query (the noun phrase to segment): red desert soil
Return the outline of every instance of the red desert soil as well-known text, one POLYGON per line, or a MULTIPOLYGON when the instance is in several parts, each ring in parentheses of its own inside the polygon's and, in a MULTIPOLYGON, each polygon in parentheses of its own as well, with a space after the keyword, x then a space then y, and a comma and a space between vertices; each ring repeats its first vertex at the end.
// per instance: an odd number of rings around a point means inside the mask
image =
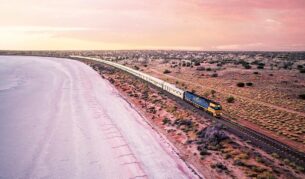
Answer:
MULTIPOLYGON (((239 123, 243 125, 252 129, 260 131, 262 133, 282 142, 295 148, 301 151, 305 152, 304 144, 305 140, 302 144, 301 142, 296 142, 286 137, 280 136, 276 134, 276 133, 262 127, 248 120, 241 118, 237 118, 236 119, 234 115, 226 114, 229 116, 233 117, 233 118, 238 120, 239 123)), ((305 119, 305 113, 286 108, 272 104, 257 100, 258 99, 246 97, 238 94, 228 93, 229 92, 223 93, 220 89, 218 92, 216 88, 216 92, 219 94, 223 94, 227 96, 232 96, 238 99, 242 99, 246 101, 250 101, 256 103, 256 105, 266 106, 280 111, 284 111, 289 113, 296 114, 302 117, 299 119, 304 119, 303 122, 305 119)), ((178 77, 180 78, 170 75, 161 73, 154 69, 149 70, 153 73, 149 73, 154 76, 170 82, 174 82, 169 79, 173 79, 177 81, 183 82, 186 84, 193 86, 193 88, 198 89, 195 87, 198 87, 202 89, 215 90, 215 88, 205 86, 194 82, 189 80, 184 80, 183 77, 178 77)), ((236 110, 238 109, 234 109, 232 110, 236 110)))
POLYGON ((287 161, 281 161, 250 145, 236 137, 222 130, 218 131, 218 135, 222 134, 229 137, 219 142, 217 145, 206 145, 207 149, 202 150, 197 148, 202 146, 201 141, 202 139, 198 136, 201 131, 207 130, 215 125, 211 120, 203 116, 194 113, 192 109, 186 109, 179 103, 170 98, 163 93, 140 80, 124 72, 102 65, 91 64, 101 75, 104 78, 108 79, 120 92, 124 98, 142 114, 150 125, 158 132, 164 135, 177 149, 178 154, 189 164, 195 166, 196 170, 206 178, 246 178, 250 177, 265 178, 301 178, 305 175, 299 171, 304 169, 303 168, 287 161))
MULTIPOLYGON (((223 115, 236 121, 250 128, 255 129, 295 148, 301 151, 305 151, 305 101, 297 98, 295 94, 301 93, 304 89, 305 81, 304 77, 296 71, 272 70, 258 70, 256 69, 246 70, 230 66, 221 68, 211 72, 202 72, 190 67, 185 67, 173 68, 170 66, 171 62, 163 63, 154 60, 144 66, 136 61, 127 61, 121 62, 132 67, 136 65, 144 72, 164 80, 175 84, 181 88, 189 91, 194 90, 199 94, 220 102, 223 106, 223 115), (239 88, 235 85, 240 81, 247 82, 251 81, 254 85, 250 87, 239 88), (235 97, 235 101, 232 105, 225 100, 230 96, 235 97), (218 73, 218 77, 211 77, 211 73, 218 73), (165 69, 170 69, 170 74, 164 74, 165 69), (211 95, 212 89, 215 94, 211 95), (259 74, 254 74, 255 71, 259 74)), ((201 66, 207 65, 203 63, 201 66)))

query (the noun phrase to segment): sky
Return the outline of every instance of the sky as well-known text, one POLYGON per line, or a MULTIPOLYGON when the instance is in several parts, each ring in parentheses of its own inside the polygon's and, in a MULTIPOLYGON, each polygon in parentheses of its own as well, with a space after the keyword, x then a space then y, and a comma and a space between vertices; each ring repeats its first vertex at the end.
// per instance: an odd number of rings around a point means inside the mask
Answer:
POLYGON ((251 50, 274 51, 305 51, 305 0, 57 0, 0 0, 0 50, 98 50, 137 49, 161 49, 196 50, 251 50))

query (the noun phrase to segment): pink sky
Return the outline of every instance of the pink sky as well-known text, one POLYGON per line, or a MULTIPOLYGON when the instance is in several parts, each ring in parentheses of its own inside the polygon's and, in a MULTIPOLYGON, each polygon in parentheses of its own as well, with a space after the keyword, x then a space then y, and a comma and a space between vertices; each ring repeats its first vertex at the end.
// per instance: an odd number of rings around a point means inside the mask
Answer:
POLYGON ((97 49, 184 49, 207 50, 305 50, 305 0, 63 0, 55 2, 48 0, 0 0, 0 49, 23 50, 32 50, 97 49))

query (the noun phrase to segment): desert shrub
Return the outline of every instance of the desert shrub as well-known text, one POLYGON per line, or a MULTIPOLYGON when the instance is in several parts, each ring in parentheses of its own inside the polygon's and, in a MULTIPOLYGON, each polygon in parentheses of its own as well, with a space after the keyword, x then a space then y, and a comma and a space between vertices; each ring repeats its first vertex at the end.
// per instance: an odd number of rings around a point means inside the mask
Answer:
POLYGON ((258 156, 258 157, 255 158, 256 161, 260 163, 262 162, 262 158, 258 156))
POLYGON ((249 65, 244 65, 242 66, 246 69, 250 69, 253 68, 249 65))
POLYGON ((265 169, 258 166, 255 166, 255 165, 251 167, 251 170, 255 172, 262 173, 260 172, 264 172, 265 169))
POLYGON ((246 85, 249 86, 253 86, 253 83, 251 82, 247 82, 246 85))
POLYGON ((265 64, 261 62, 257 64, 259 65, 257 66, 265 66, 265 64))
POLYGON ((235 99, 233 96, 230 96, 226 99, 228 103, 234 103, 235 99))
POLYGON ((215 90, 211 90, 211 93, 213 97, 214 97, 214 96, 216 92, 215 90))
POLYGON ((243 60, 242 60, 238 63, 240 64, 246 69, 251 69, 252 68, 250 64, 247 62, 243 60))
POLYGON ((214 168, 218 169, 218 171, 227 171, 228 169, 226 166, 219 162, 215 163, 217 164, 211 164, 211 167, 214 168))
POLYGON ((200 153, 201 156, 207 155, 211 154, 206 150, 208 149, 202 149, 201 148, 200 153))
POLYGON ((203 95, 203 96, 207 97, 211 94, 209 92, 205 92, 203 95))
POLYGON ((200 64, 200 62, 196 61, 195 63, 194 61, 194 66, 199 66, 200 64))
POLYGON ((266 171, 264 172, 263 172, 259 174, 258 173, 257 179, 276 179, 276 178, 271 172, 267 171, 266 171))
POLYGON ((140 68, 139 67, 135 65, 134 68, 135 70, 139 70, 140 68))
POLYGON ((164 74, 168 74, 172 72, 171 71, 167 69, 163 71, 164 74))
POLYGON ((214 73, 210 76, 213 77, 218 77, 218 74, 216 73, 214 73))
POLYGON ((296 169, 302 172, 304 172, 304 167, 302 166, 296 166, 296 169))
POLYGON ((256 60, 250 63, 253 65, 258 65, 259 63, 260 62, 256 60))
POLYGON ((224 154, 224 158, 227 159, 231 158, 232 157, 231 154, 224 154))
POLYGON ((205 67, 197 67, 196 70, 199 71, 204 71, 205 69, 205 67))
POLYGON ((257 66, 257 69, 264 69, 264 66, 257 66))
POLYGON ((110 83, 113 83, 111 84, 115 83, 115 80, 111 78, 109 79, 110 83))
POLYGON ((272 153, 271 156, 275 158, 279 158, 279 155, 276 153, 272 153))
POLYGON ((193 124, 192 120, 184 119, 178 119, 176 120, 175 120, 174 124, 180 126, 178 127, 183 126, 185 126, 189 128, 190 128, 194 125, 193 124))
POLYGON ((170 120, 168 118, 164 118, 162 122, 163 122, 163 125, 165 125, 169 123, 170 125, 170 120))
POLYGON ((245 153, 241 153, 241 155, 240 153, 238 157, 241 159, 249 159, 249 155, 245 153))
POLYGON ((301 73, 305 73, 305 69, 299 69, 300 74, 301 73))
POLYGON ((238 82, 237 85, 239 87, 244 87, 245 85, 246 84, 242 82, 238 82))
POLYGON ((206 71, 212 71, 212 69, 211 68, 207 68, 206 71))
POLYGON ((257 71, 253 72, 253 74, 257 74, 255 75, 259 74, 259 72, 255 72, 257 71))
POLYGON ((246 164, 241 160, 237 159, 236 161, 235 159, 233 164, 237 166, 244 166, 246 164))
POLYGON ((258 63, 257 69, 264 69, 265 65, 264 63, 258 63))
POLYGON ((299 69, 303 69, 303 65, 297 65, 298 70, 299 69))
POLYGON ((305 100, 305 94, 301 94, 300 93, 299 98, 305 100))
POLYGON ((283 64, 283 68, 286 69, 291 69, 293 64, 293 62, 286 62, 283 64))
POLYGON ((285 158, 283 161, 287 166, 290 162, 289 160, 285 158))

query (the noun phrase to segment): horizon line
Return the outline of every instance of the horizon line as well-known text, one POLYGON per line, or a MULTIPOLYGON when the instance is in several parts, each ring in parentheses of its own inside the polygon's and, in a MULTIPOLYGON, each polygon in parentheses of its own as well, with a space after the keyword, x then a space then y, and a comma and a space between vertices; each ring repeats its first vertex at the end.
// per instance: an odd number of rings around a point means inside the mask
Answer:
POLYGON ((0 49, 1 52, 5 51, 18 52, 27 52, 31 51, 35 52, 52 51, 50 52, 63 51, 76 51, 74 52, 81 51, 184 51, 203 52, 305 52, 305 48, 304 50, 209 50, 183 49, 75 49, 67 50, 69 49, 53 50, 42 49, 40 50, 16 50, 10 49, 8 50, 4 49, 0 49))

